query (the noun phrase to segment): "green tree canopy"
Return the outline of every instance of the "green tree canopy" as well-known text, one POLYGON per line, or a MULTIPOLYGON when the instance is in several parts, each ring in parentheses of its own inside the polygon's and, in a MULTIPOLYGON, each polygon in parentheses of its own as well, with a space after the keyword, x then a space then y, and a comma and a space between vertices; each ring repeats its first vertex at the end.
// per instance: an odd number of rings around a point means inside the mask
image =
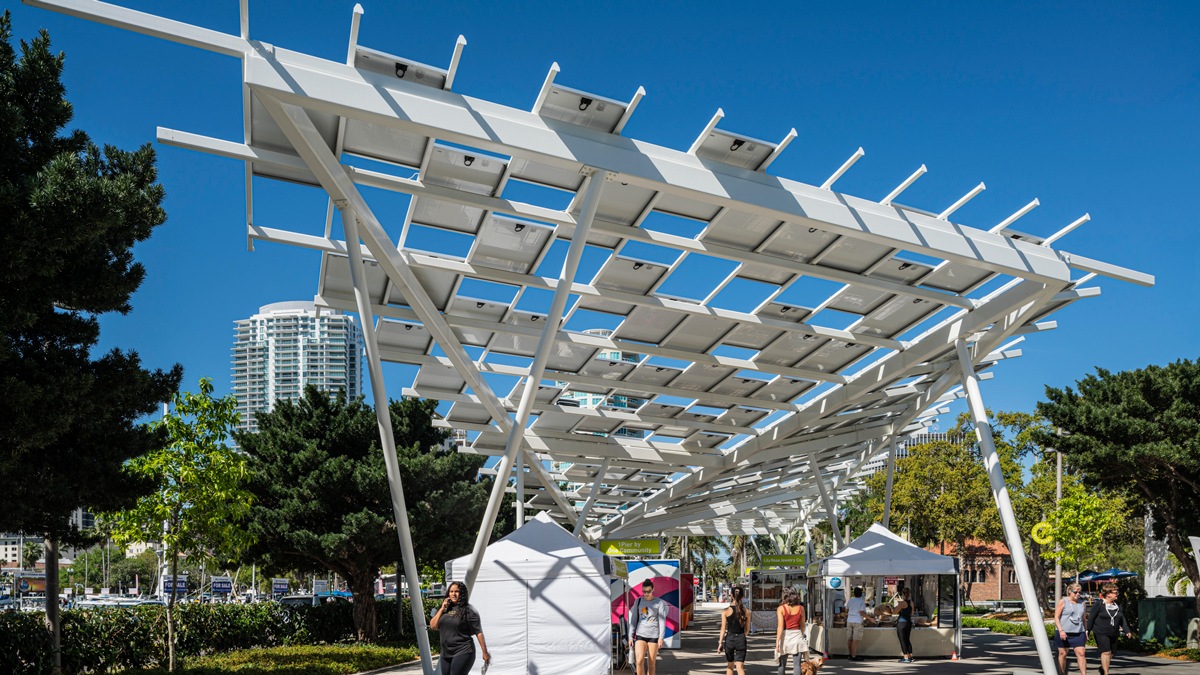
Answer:
MULTIPOLYGON (((1187 543, 1189 536, 1200 536, 1200 362, 1179 360, 1164 367, 1150 366, 1143 369, 1113 373, 1103 368, 1077 382, 1077 389, 1046 387, 1047 401, 1037 403, 1038 412, 1063 431, 1062 437, 1043 432, 1039 439, 1060 449, 1073 467, 1080 469, 1085 485, 1125 494, 1135 514, 1148 512, 1154 519, 1154 535, 1165 540, 1195 588, 1200 586, 1200 571, 1187 543)), ((1200 595, 1195 602, 1200 612, 1200 595)))
MULTIPOLYGON (((354 596, 355 626, 359 640, 373 640, 377 636, 373 585, 381 567, 398 561, 400 552, 376 415, 361 399, 348 401, 343 391, 332 399, 309 385, 299 402, 278 401, 273 412, 257 414, 259 433, 240 433, 235 437, 250 459, 250 490, 255 496, 249 528, 258 541, 247 551, 247 560, 257 561, 265 573, 297 569, 301 573, 332 571, 346 579, 354 596)), ((437 401, 405 398, 389 405, 418 569, 427 566, 442 567, 446 560, 469 553, 489 494, 490 480, 480 481, 477 475, 486 458, 444 450, 439 445, 448 434, 432 425, 437 401)))
MULTIPOLYGON (((246 459, 226 445, 225 441, 238 420, 236 399, 231 395, 218 399, 212 397, 213 383, 205 377, 200 382, 200 393, 184 392, 175 395, 171 412, 152 424, 165 433, 170 441, 165 447, 129 461, 127 469, 133 474, 154 482, 158 487, 157 492, 141 497, 131 509, 102 515, 101 519, 114 533, 114 540, 120 545, 142 541, 161 541, 167 548, 171 565, 171 579, 177 578, 179 555, 186 551, 194 560, 216 555, 225 558, 240 554, 254 538, 243 527, 241 522, 248 512, 252 497, 243 487, 246 459)), ((173 613, 177 589, 173 582, 167 614, 169 671, 175 668, 173 613)))

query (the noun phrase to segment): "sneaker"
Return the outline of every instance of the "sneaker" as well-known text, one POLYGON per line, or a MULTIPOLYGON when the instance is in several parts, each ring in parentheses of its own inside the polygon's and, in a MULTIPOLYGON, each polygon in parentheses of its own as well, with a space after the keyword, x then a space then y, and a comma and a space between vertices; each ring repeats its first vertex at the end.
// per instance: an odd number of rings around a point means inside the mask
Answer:
POLYGON ((896 662, 901 663, 912 663, 913 661, 912 659, 904 658, 901 659, 896 662))

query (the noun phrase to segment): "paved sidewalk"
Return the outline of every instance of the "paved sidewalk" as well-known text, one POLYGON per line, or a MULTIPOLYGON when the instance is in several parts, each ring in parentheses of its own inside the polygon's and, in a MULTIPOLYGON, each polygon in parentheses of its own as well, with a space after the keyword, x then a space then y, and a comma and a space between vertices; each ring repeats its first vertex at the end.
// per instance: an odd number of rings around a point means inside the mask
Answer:
MULTIPOLYGON (((874 659, 852 663, 843 658, 829 659, 819 675, 911 672, 915 675, 973 675, 979 673, 994 675, 1011 675, 1015 669, 1040 670, 1032 638, 1004 635, 981 629, 965 629, 964 634, 964 659, 959 661, 940 659, 921 659, 912 664, 899 664, 893 659, 874 659)), ((682 636, 680 650, 663 650, 657 663, 656 675, 715 675, 727 672, 724 656, 716 653, 720 624, 719 614, 714 610, 701 610, 696 613, 696 620, 682 636)), ((1200 664, 1118 653, 1112 661, 1111 675, 1200 675, 1200 664)), ((746 675, 775 675, 777 668, 772 660, 773 634, 759 633, 748 637, 749 650, 745 670, 746 675)), ((421 672, 419 661, 387 670, 375 672, 379 675, 414 675, 421 672)), ((1099 675, 1099 655, 1094 648, 1088 648, 1089 675, 1099 675)), ((1072 661, 1070 675, 1076 675, 1078 671, 1072 661)), ((628 669, 618 675, 630 674, 628 669)))

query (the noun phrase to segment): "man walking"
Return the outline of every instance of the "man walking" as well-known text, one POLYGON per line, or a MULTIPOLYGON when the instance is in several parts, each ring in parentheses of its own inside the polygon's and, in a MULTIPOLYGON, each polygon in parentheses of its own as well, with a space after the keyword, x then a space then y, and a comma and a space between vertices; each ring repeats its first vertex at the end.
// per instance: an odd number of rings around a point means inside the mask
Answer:
POLYGON ((862 599, 863 591, 861 587, 853 588, 853 596, 847 603, 847 630, 849 661, 862 661, 863 659, 857 656, 857 646, 864 633, 864 627, 863 620, 866 616, 866 602, 862 599))

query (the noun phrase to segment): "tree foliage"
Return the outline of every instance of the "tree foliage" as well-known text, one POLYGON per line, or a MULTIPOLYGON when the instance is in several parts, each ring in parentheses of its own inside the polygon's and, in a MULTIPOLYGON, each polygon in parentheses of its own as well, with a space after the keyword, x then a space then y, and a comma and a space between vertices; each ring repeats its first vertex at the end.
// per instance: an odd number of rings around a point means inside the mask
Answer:
POLYGON ((1102 544, 1110 531, 1120 525, 1125 516, 1125 501, 1119 496, 1102 496, 1087 492, 1078 486, 1072 486, 1070 493, 1066 493, 1055 509, 1048 514, 1047 519, 1053 539, 1058 545, 1058 551, 1051 547, 1043 550, 1042 557, 1057 561, 1069 561, 1076 575, 1092 562, 1100 558, 1102 544))
MULTIPOLYGON (((1073 467, 1080 469, 1086 486, 1124 493, 1134 513, 1149 513, 1154 519, 1154 537, 1164 539, 1195 588, 1200 586, 1200 571, 1187 546, 1187 537, 1200 535, 1200 361, 1180 360, 1165 366, 1149 366, 1142 369, 1115 373, 1099 368, 1076 383, 1077 389, 1046 387, 1046 401, 1037 403, 1038 412, 1064 432, 1061 438, 1040 434, 1046 443, 1055 442, 1073 467)), ((1200 612, 1200 595, 1196 606, 1200 612)))
MULTIPOLYGON (((310 385, 299 402, 278 401, 273 412, 258 414, 258 434, 240 433, 236 438, 249 457, 252 477, 248 487, 256 496, 249 527, 258 540, 248 551, 246 559, 258 561, 265 575, 279 569, 306 572, 333 571, 347 580, 354 597, 354 616, 358 640, 373 640, 377 636, 373 585, 381 566, 397 563, 401 555, 375 413, 361 399, 348 401, 343 391, 332 399, 310 385)), ((391 402, 390 409, 408 515, 418 566, 441 566, 448 560, 470 552, 492 481, 477 479, 485 458, 440 449, 447 432, 433 426, 437 401, 404 399, 391 402)))
MULTIPOLYGON (((213 383, 204 377, 199 384, 201 393, 181 392, 174 397, 173 410, 151 425, 167 434, 169 445, 132 460, 127 465, 129 472, 158 484, 157 491, 139 499, 133 509, 101 515, 100 519, 114 532, 114 540, 120 545, 141 541, 162 541, 169 553, 172 580, 177 577, 179 554, 184 551, 197 560, 212 555, 226 557, 239 554, 254 538, 240 524, 248 512, 252 497, 243 487, 246 474, 246 459, 224 443, 238 421, 237 400, 231 395, 218 399, 212 397, 213 383)), ((173 582, 167 615, 169 669, 174 670, 173 608, 176 600, 176 587, 173 582)))

